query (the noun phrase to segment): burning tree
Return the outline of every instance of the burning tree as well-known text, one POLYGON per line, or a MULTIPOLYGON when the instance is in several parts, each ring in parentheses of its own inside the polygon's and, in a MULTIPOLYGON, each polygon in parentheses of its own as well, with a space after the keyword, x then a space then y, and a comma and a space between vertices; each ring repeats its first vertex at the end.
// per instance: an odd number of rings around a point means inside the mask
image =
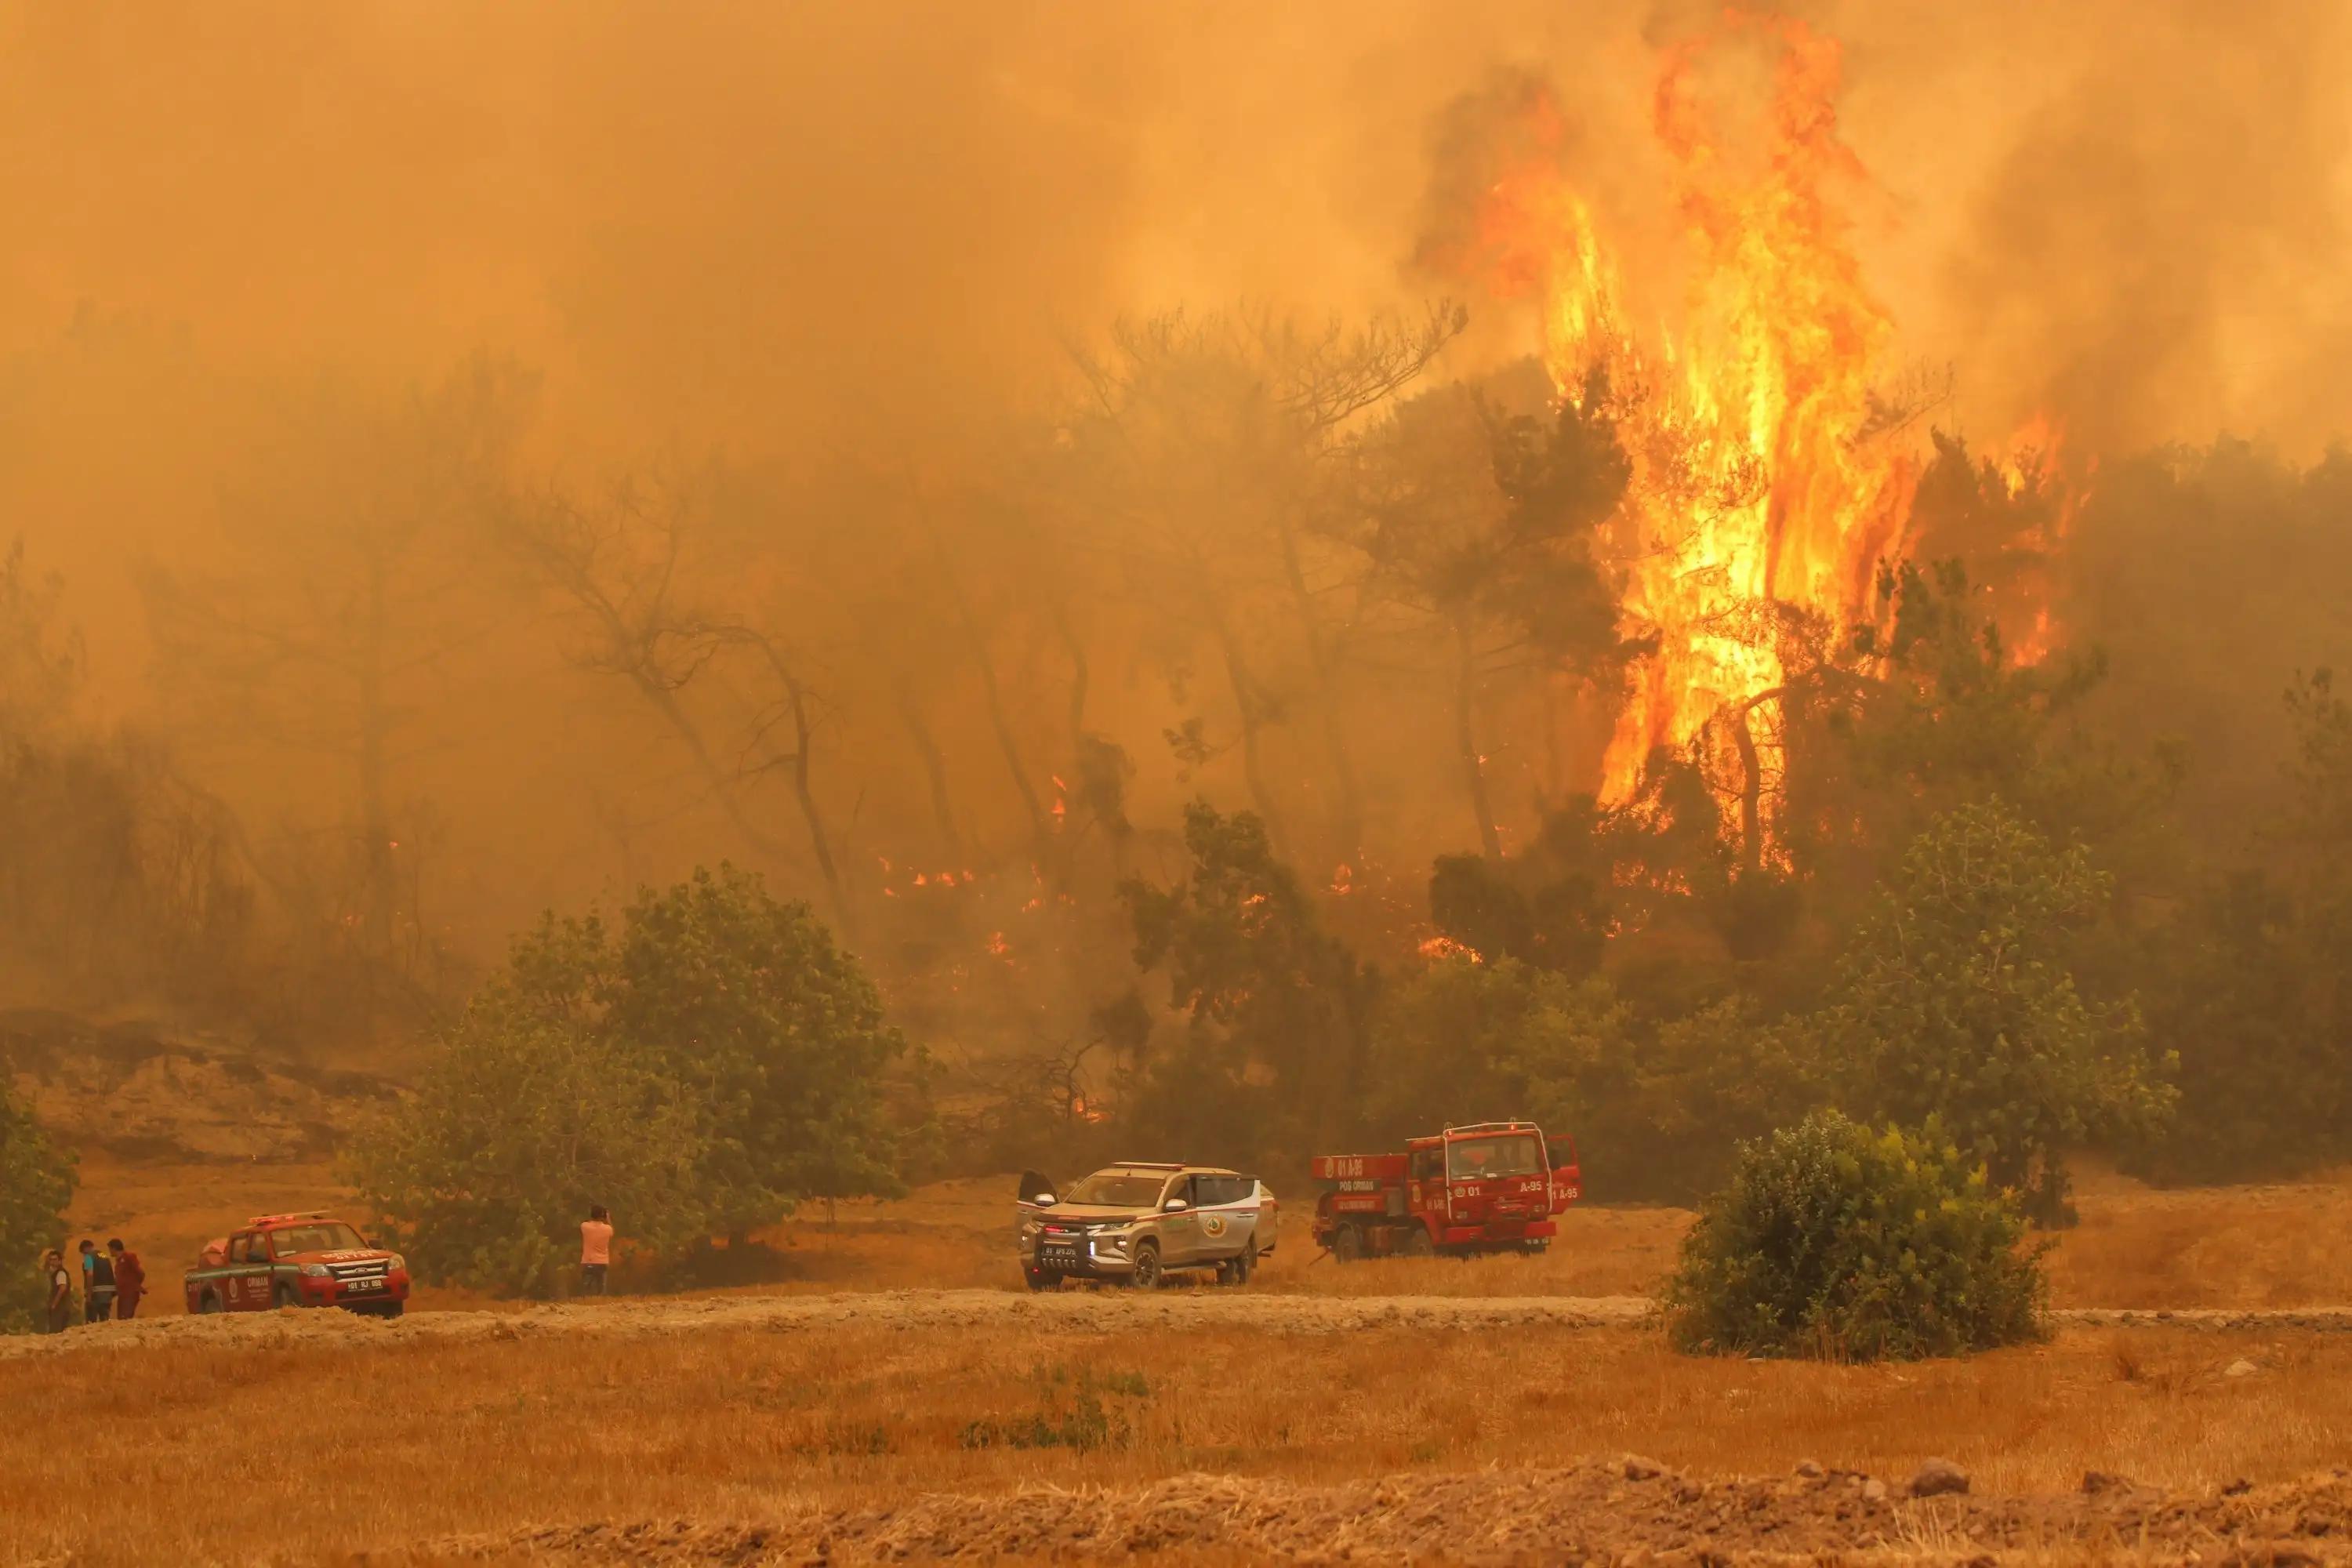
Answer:
POLYGON ((1630 472, 1598 554, 1619 577, 1626 630, 1650 650, 1633 667, 1601 768, 1604 805, 1634 800, 1658 756, 1687 756, 1722 795, 1741 800, 1745 860, 1758 865, 1778 839, 1790 621, 1818 626, 1833 646, 1873 621, 1874 577, 1903 543, 1919 464, 1902 435, 1936 395, 1930 385, 1887 392, 1895 323, 1865 282, 1839 195, 1868 179, 1838 132, 1839 47, 1798 21, 1733 16, 1720 32, 1671 47, 1654 93, 1653 129, 1673 171, 1673 195, 1691 257, 1680 330, 1644 329, 1591 206, 1566 171, 1566 116, 1547 89, 1523 81, 1473 124, 1457 114, 1457 149, 1475 168, 1423 246, 1423 262, 1537 306, 1543 361, 1562 405, 1617 430, 1630 472), (1772 89, 1753 144, 1728 136, 1723 109, 1701 88, 1712 56, 1738 42, 1760 45, 1773 58, 1772 89))

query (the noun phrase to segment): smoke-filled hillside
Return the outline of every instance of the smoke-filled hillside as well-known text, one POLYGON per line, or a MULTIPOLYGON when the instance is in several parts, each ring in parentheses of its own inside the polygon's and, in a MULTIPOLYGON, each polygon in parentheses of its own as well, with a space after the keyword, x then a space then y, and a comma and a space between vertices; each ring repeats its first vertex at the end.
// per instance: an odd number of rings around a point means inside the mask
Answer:
POLYGON ((0 999, 399 1060, 448 1034, 541 910, 605 912, 725 860, 809 908, 869 972, 907 1055, 882 1100, 931 1163, 996 1164, 1119 1139, 1277 1162, 1423 1115, 1553 1110, 1597 1130, 1599 1190, 1685 1191, 1728 1144, 1822 1097, 1889 1000, 1860 944, 1942 853, 2035 868, 2034 960, 2067 976, 2044 1004, 2084 1073, 2144 1062, 2017 1146, 2021 1183, 2063 1149, 2103 1142, 2168 1171, 2232 1171, 2336 1157, 2349 1080, 2336 994, 2348 721, 2321 669, 2351 665, 2352 479, 2329 443, 2352 425, 2345 24, 2334 6, 1801 5, 1776 13, 1660 3, 1433 9, 470 5, 0 9, 0 999))

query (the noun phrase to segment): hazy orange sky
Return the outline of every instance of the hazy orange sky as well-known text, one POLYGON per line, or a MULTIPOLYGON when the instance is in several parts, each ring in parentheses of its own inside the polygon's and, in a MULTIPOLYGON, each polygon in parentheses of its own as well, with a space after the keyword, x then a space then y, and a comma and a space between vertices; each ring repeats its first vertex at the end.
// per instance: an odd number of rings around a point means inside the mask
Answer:
MULTIPOLYGON (((476 350, 514 358, 540 377, 524 464, 534 476, 590 476, 671 449, 790 460, 881 448, 909 468, 972 442, 1066 373, 1068 349, 1125 313, 1252 300, 1315 315, 1413 304, 1440 286, 1412 272, 1441 110, 1507 71, 1549 79, 1571 115, 1570 164, 1644 300, 1673 311, 1680 237, 1646 117, 1662 47, 1720 16, 1710 4, 1502 0, 1470 7, 1365 0, 1283 4, 615 4, 611 0, 0 4, 0 521, 67 584, 68 612, 87 631, 96 715, 150 712, 149 648, 132 568, 204 561, 216 547, 224 499, 284 403, 323 383, 376 393, 436 382, 476 350)), ((1788 8, 1846 46, 1843 128, 1872 182, 1850 194, 1860 246, 1912 364, 1955 376, 1946 423, 1987 440, 2046 410, 2091 449, 2249 431, 2308 453, 2352 425, 2352 280, 2343 228, 2352 197, 2347 13, 2322 0, 1822 4, 1788 8)), ((1533 346, 1525 309, 1473 297, 1474 326, 1445 368, 1471 372, 1533 346)))

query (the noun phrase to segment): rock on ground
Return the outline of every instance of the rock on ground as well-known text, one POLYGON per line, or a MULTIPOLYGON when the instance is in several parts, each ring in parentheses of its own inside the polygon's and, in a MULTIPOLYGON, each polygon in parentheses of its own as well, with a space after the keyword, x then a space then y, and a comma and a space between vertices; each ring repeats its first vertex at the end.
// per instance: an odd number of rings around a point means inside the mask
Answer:
POLYGON ((1909 1483, 1906 1493, 1912 1498, 1921 1498, 1951 1494, 1965 1494, 1970 1490, 1970 1479, 1966 1471, 1949 1461, 1940 1458, 1930 1458, 1924 1463, 1909 1483))

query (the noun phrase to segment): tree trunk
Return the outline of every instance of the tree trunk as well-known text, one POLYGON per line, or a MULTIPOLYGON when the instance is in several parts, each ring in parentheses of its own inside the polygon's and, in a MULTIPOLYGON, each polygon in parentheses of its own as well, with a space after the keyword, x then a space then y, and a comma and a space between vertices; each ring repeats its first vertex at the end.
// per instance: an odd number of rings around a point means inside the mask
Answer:
POLYGON ((982 687, 984 704, 992 728, 1031 826, 1035 871, 1042 877, 1051 873, 1055 859, 1050 821, 1026 768, 1025 759, 1004 707, 990 647, 963 601, 960 588, 955 594, 960 616, 982 687))
POLYGON ((1339 709, 1337 673, 1314 608, 1297 548, 1296 529, 1286 519, 1279 527, 1285 574, 1309 655, 1310 668, 1316 682, 1320 725, 1339 797, 1339 816, 1336 826, 1344 854, 1351 863, 1360 858, 1362 834, 1360 791, 1339 709))
POLYGON ((1483 852, 1489 860, 1498 861, 1503 858, 1499 832, 1493 816, 1484 769, 1484 761, 1475 743, 1473 710, 1476 674, 1475 644, 1471 616, 1465 611, 1454 616, 1457 664, 1454 700, 1455 737, 1472 807, 1476 822, 1483 852))
POLYGON ((629 670, 632 682, 686 746, 731 824, 757 851, 793 863, 798 858, 751 822, 742 808, 734 787, 737 782, 717 764, 698 730, 677 701, 675 691, 650 670, 641 667, 629 670))
POLYGON ((795 749, 791 760, 794 793, 809 833, 813 851, 837 918, 845 932, 854 931, 856 921, 846 889, 834 858, 819 805, 811 782, 812 728, 807 710, 807 695, 803 686, 772 652, 780 679, 785 682, 795 733, 795 749))
POLYGON ((944 756, 921 706, 901 669, 894 664, 888 668, 895 704, 925 765, 936 824, 943 849, 950 859, 961 863, 964 858, 962 842, 954 819, 944 756))
POLYGON ((772 640, 749 627, 730 626, 716 633, 720 641, 751 645, 765 658, 782 689, 793 729, 794 745, 790 754, 771 757, 768 765, 789 763, 795 798, 809 835, 812 849, 837 921, 845 933, 856 929, 855 910, 834 855, 812 781, 813 729, 807 688, 772 640))
POLYGON ((983 633, 935 527, 928 529, 935 566, 968 645, 982 687, 984 703, 994 734, 1031 826, 1034 870, 1040 877, 1046 876, 1055 860, 1052 826, 1026 767, 1025 760, 1003 705, 989 639, 983 633))
POLYGON ((1070 622, 1065 607, 1057 596, 1052 600, 1051 612, 1056 630, 1071 663, 1071 687, 1067 712, 1067 723, 1074 759, 1083 757, 1087 738, 1086 712, 1090 681, 1090 668, 1085 647, 1070 622))
MULTIPOLYGON (((1087 780, 1091 753, 1111 743, 1094 740, 1087 727, 1087 707, 1090 685, 1090 665, 1084 643, 1077 635, 1058 594, 1051 598, 1052 617, 1071 665, 1071 687, 1066 718, 1075 774, 1080 781, 1087 780)), ((1124 811, 1123 801, 1108 815, 1104 814, 1099 801, 1089 801, 1110 843, 1114 876, 1122 879, 1127 875, 1133 828, 1124 811)), ((1066 858, 1075 856, 1075 841, 1066 852, 1066 858)))
POLYGON ((1214 629, 1240 718, 1245 779, 1276 857, 1287 859, 1286 834, 1265 773, 1260 736, 1265 722, 1254 681, 1238 640, 1225 617, 1220 613, 1213 617, 1214 629))
POLYGON ((598 579, 593 526, 573 508, 551 503, 538 527, 518 521, 511 534, 546 577, 597 624, 605 644, 603 653, 580 660, 589 669, 625 677, 686 747, 733 826, 756 851, 797 867, 801 859, 751 822, 735 793, 740 780, 719 767, 706 742, 677 698, 686 676, 674 677, 661 667, 657 652, 660 637, 685 629, 665 616, 666 583, 678 552, 680 531, 675 525, 665 532, 670 556, 660 575, 665 586, 644 610, 624 610, 635 587, 617 600, 598 579))
POLYGON ((1780 699, 1785 688, 1775 688, 1746 699, 1730 715, 1732 737, 1744 768, 1740 804, 1742 841, 1741 853, 1743 870, 1752 873, 1759 869, 1762 846, 1760 815, 1761 778, 1759 755, 1748 726, 1752 711, 1763 702, 1780 699))

